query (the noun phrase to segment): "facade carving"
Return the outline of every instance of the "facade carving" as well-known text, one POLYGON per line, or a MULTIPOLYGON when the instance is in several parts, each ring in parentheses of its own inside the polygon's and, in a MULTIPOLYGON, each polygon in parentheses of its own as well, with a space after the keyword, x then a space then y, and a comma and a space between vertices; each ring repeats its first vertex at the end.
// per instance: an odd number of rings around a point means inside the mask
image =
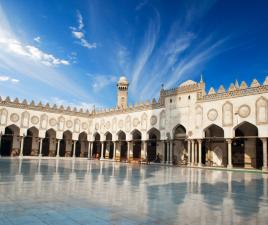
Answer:
POLYGON ((251 110, 249 106, 245 104, 241 106, 240 106, 238 110, 238 113, 240 117, 245 118, 249 116, 251 110))
POLYGON ((23 138, 28 135, 26 142, 33 137, 32 145, 36 149, 28 156, 38 154, 38 147, 46 148, 50 146, 47 155, 53 157, 57 156, 61 157, 68 156, 73 152, 72 146, 78 146, 79 153, 74 154, 85 157, 87 153, 93 157, 114 157, 113 154, 104 155, 100 156, 100 149, 105 149, 105 152, 114 151, 116 160, 126 157, 132 159, 146 157, 143 148, 149 148, 148 154, 153 152, 150 148, 154 147, 155 154, 149 157, 155 158, 157 152, 161 159, 170 162, 173 156, 179 159, 186 153, 195 164, 196 159, 192 157, 192 147, 195 153, 199 145, 206 149, 206 159, 212 161, 215 165, 224 166, 243 159, 243 165, 257 167, 260 160, 254 149, 259 146, 265 146, 265 141, 268 136, 268 78, 262 83, 254 79, 249 86, 244 82, 232 84, 227 88, 221 85, 217 88, 210 88, 207 95, 204 82, 186 81, 176 88, 166 90, 162 87, 158 100, 147 101, 127 106, 127 93, 128 83, 125 78, 120 81, 117 99, 117 107, 99 111, 94 108, 92 111, 54 105, 23 101, 16 99, 12 100, 8 97, 0 100, 0 125, 1 137, 10 142, 10 135, 17 138, 12 139, 11 152, 1 147, 0 154, 16 156, 21 152, 23 138), (230 162, 228 156, 228 147, 233 149, 234 158, 230 162), (42 146, 39 141, 45 138, 51 140, 42 146), (243 151, 235 150, 239 144, 243 151), (243 136, 252 138, 241 140, 243 136), (139 148, 141 153, 136 153, 139 148), (263 145, 258 144, 263 141, 263 145), (245 155, 240 154, 245 151, 245 155))
POLYGON ((226 104, 225 102, 222 108, 223 120, 223 126, 232 126, 233 124, 233 106, 230 102, 226 102, 226 104))

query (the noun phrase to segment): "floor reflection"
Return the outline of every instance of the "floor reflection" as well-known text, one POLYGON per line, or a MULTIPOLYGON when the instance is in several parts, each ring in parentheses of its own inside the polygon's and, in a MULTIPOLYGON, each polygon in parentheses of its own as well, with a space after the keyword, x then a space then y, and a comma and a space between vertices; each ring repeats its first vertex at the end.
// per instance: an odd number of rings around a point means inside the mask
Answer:
POLYGON ((121 164, 117 163, 82 160, 56 159, 46 160, 42 159, 38 160, 0 159, 0 224, 115 224, 267 224, 268 218, 268 195, 267 191, 268 181, 267 175, 252 173, 218 171, 184 168, 121 164))

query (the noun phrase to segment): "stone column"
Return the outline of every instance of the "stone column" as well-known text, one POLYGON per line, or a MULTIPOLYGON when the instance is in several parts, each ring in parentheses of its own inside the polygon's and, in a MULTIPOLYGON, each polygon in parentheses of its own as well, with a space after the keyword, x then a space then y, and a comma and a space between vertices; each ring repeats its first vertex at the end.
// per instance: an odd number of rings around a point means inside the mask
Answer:
POLYGON ((146 141, 142 141, 141 155, 141 159, 147 159, 147 156, 146 158, 147 154, 147 142, 146 141))
POLYGON ((92 143, 90 142, 89 141, 88 154, 88 159, 92 158, 91 157, 91 147, 92 143))
POLYGON ((166 144, 167 148, 167 155, 166 164, 169 164, 170 158, 170 144, 167 140, 166 144))
POLYGON ((116 155, 117 145, 115 141, 113 141, 113 161, 116 161, 116 155))
POLYGON ((130 143, 131 142, 127 141, 127 159, 129 162, 130 158, 130 143))
POLYGON ((228 144, 228 163, 227 168, 232 168, 233 167, 232 162, 232 139, 226 139, 226 140, 228 144))
POLYGON ((78 141, 74 140, 73 149, 73 158, 77 157, 76 156, 76 142, 78 141))
POLYGON ((165 141, 163 140, 161 141, 162 145, 162 162, 165 163, 165 141))
POLYGON ((20 151, 20 157, 23 157, 23 151, 24 139, 24 135, 23 135, 21 140, 20 151))
POLYGON ((172 166, 173 162, 173 141, 170 141, 170 159, 169 164, 171 164, 172 166))
POLYGON ((191 161, 190 161, 191 147, 191 142, 188 138, 187 143, 187 165, 189 165, 191 161))
POLYGON ((39 151, 39 157, 42 157, 42 148, 43 138, 40 138, 40 142, 39 151))
POLYGON ((263 145, 263 166, 262 170, 264 171, 268 171, 267 158, 267 138, 261 138, 263 145))
POLYGON ((103 156, 104 148, 104 142, 101 142, 101 155, 100 160, 104 160, 103 156))
POLYGON ((193 140, 191 140, 192 147, 191 151, 192 149, 191 160, 191 165, 194 165, 195 161, 195 150, 194 152, 195 148, 194 150, 195 146, 195 141, 193 140))
POLYGON ((1 143, 2 145, 1 141, 2 135, 2 131, 0 134, 0 158, 1 156, 1 143))
POLYGON ((60 141, 62 140, 58 139, 57 146, 57 152, 56 157, 57 157, 61 156, 59 155, 60 149, 60 141))
POLYGON ((198 148, 199 152, 198 155, 199 159, 198 162, 198 166, 201 167, 202 165, 202 139, 199 139, 198 142, 198 148))

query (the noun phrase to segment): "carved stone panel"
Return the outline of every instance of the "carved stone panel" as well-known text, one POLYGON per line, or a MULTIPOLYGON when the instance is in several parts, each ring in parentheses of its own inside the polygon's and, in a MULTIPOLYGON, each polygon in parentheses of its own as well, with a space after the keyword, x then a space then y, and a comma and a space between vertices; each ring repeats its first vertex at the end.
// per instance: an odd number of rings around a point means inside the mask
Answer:
POLYGON ((7 124, 8 112, 6 109, 1 109, 0 112, 0 124, 2 125, 6 125, 7 124))
POLYGON ((44 115, 41 115, 40 122, 40 128, 43 129, 47 129, 48 120, 48 116, 46 114, 42 114, 44 115))
POLYGON ((160 129, 165 129, 166 123, 166 114, 164 110, 160 113, 160 129))
POLYGON ((130 132, 131 128, 131 117, 128 115, 125 120, 125 127, 127 132, 130 132))
POLYGON ((241 106, 240 106, 238 110, 238 113, 240 117, 245 118, 249 116, 250 112, 251 111, 249 106, 245 104, 241 106))
POLYGON ((133 127, 135 127, 136 128, 139 124, 140 123, 138 118, 134 118, 133 121, 133 127))
POLYGON ((23 111, 21 118, 22 118, 21 121, 21 127, 26 128, 30 127, 29 126, 29 122, 30 116, 29 112, 25 111, 24 113, 23 111))
POLYGON ((19 121, 20 117, 17 113, 12 113, 10 117, 10 120, 15 123, 19 121))
POLYGON ((203 115, 203 110, 201 106, 197 106, 195 110, 195 126, 198 130, 199 129, 202 127, 203 115))
POLYGON ((88 124, 85 122, 82 123, 82 128, 83 130, 87 130, 88 128, 88 124))
POLYGON ((222 116, 223 114, 222 118, 223 126, 232 126, 233 124, 233 106, 230 102, 226 102, 222 107, 222 116))
POLYGON ((71 120, 67 120, 66 123, 66 127, 69 129, 73 127, 73 122, 71 120))
POLYGON ((256 104, 256 120, 258 124, 265 123, 267 123, 268 121, 268 102, 264 97, 260 97, 257 101, 256 104))
POLYGON ((100 125, 100 132, 103 133, 104 133, 105 129, 105 121, 106 120, 102 119, 100 125))
POLYGON ((150 124, 153 126, 157 124, 157 116, 153 115, 154 116, 151 116, 150 120, 150 124))
POLYGON ((79 133, 80 131, 80 120, 79 119, 75 119, 74 124, 74 132, 79 133))
POLYGON ((32 116, 31 119, 31 123, 35 125, 37 125, 39 122, 39 117, 35 116, 32 116))
POLYGON ((147 128, 147 115, 148 114, 144 113, 143 114, 141 117, 141 130, 146 130, 147 128))
POLYGON ((114 118, 112 120, 112 131, 115 132, 116 132, 117 128, 117 120, 118 119, 114 118))
POLYGON ((59 117, 58 122, 58 129, 59 131, 63 131, 65 126, 65 118, 63 117, 59 117))
POLYGON ((53 127, 57 124, 57 122, 55 118, 51 118, 49 121, 49 125, 53 127))
POLYGON ((105 125, 106 130, 110 130, 111 126, 111 125, 110 121, 107 121, 105 125))
POLYGON ((97 123, 99 122, 95 123, 95 130, 99 130, 99 123, 97 123))
POLYGON ((123 129, 124 123, 122 119, 120 120, 119 120, 118 124, 118 128, 121 129, 123 129))
POLYGON ((207 118, 211 121, 215 121, 217 119, 218 115, 218 113, 216 109, 210 109, 207 114, 207 118))

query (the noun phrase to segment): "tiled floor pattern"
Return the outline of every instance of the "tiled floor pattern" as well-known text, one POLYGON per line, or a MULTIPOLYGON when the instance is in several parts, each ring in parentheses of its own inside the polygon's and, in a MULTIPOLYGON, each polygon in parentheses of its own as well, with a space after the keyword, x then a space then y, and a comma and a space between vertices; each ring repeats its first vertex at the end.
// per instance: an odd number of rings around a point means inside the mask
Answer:
POLYGON ((249 224, 268 225, 268 175, 251 173, 208 170, 159 166, 153 165, 132 165, 109 162, 104 162, 85 160, 59 160, 51 159, 33 160, 5 159, 1 158, 0 163, 0 225, 36 225, 51 224, 60 225, 113 224, 117 225, 122 224, 128 225, 145 224, 180 224, 184 225, 221 224, 249 224))

